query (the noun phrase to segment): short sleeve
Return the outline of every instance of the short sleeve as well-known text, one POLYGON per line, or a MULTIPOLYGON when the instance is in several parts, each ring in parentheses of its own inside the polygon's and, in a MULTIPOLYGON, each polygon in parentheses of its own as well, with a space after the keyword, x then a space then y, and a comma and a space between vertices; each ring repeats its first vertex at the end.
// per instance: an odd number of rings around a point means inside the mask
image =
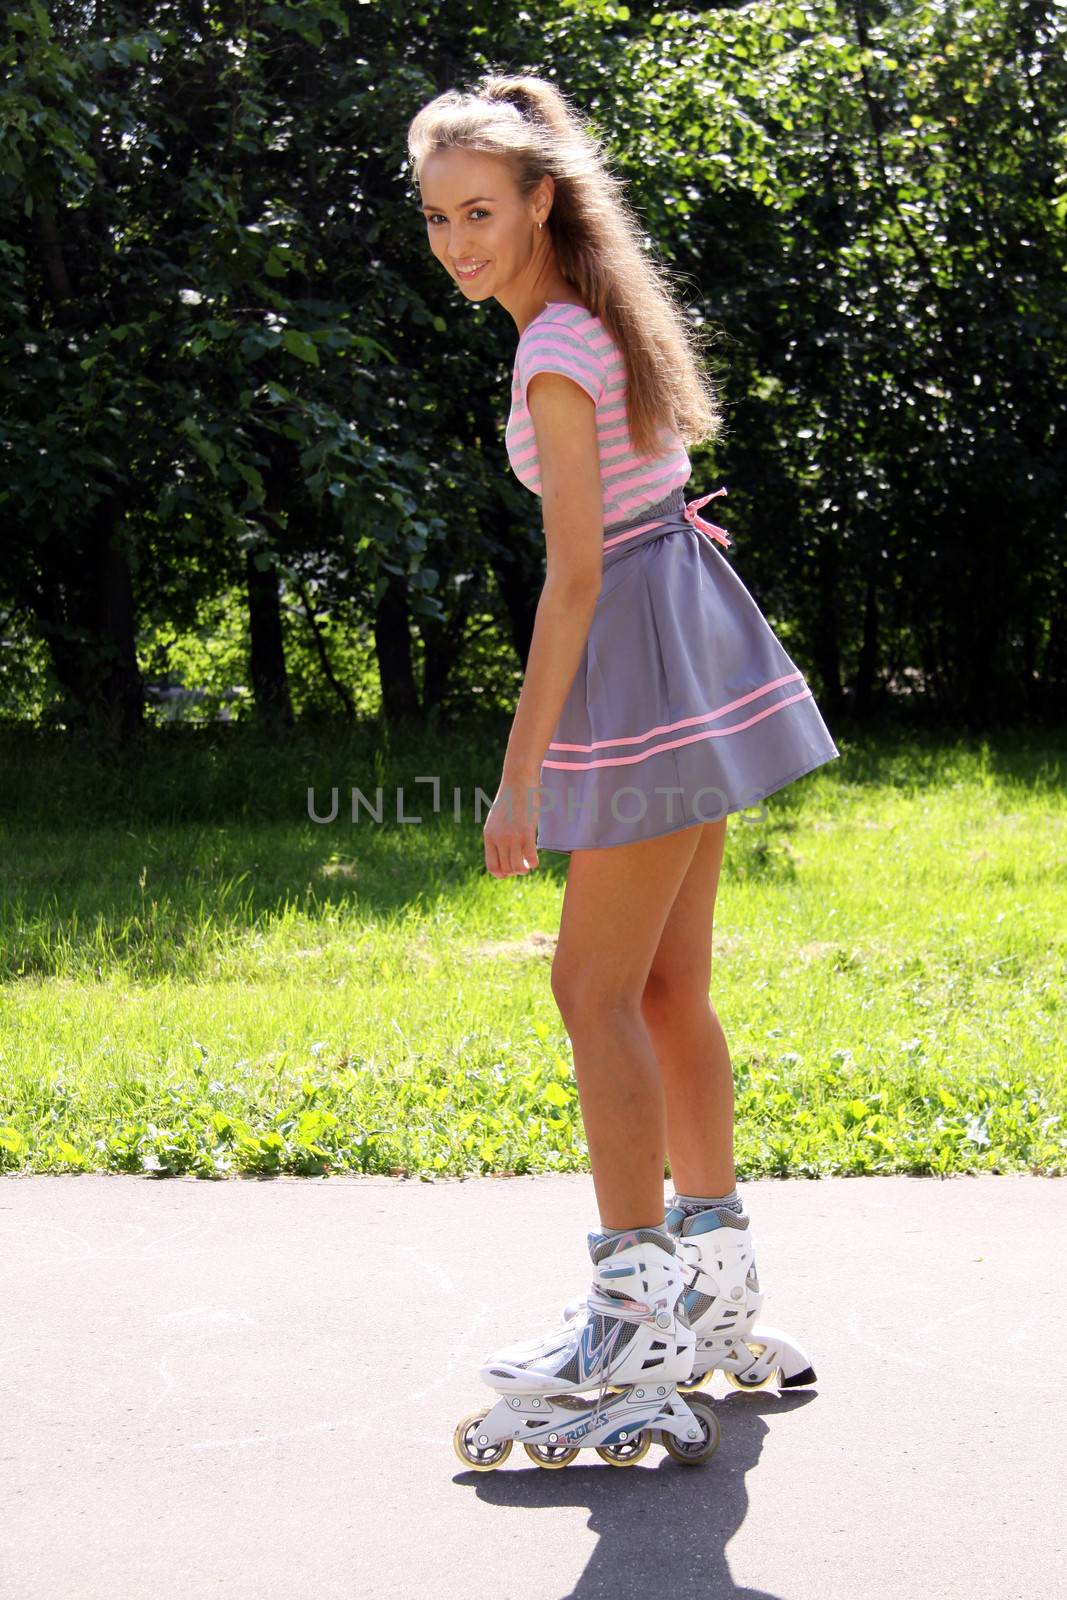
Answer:
POLYGON ((523 404, 527 406, 527 390, 532 377, 540 372, 555 372, 570 378, 581 386, 598 406, 606 389, 601 361, 577 329, 559 322, 537 323, 519 342, 517 369, 523 404))

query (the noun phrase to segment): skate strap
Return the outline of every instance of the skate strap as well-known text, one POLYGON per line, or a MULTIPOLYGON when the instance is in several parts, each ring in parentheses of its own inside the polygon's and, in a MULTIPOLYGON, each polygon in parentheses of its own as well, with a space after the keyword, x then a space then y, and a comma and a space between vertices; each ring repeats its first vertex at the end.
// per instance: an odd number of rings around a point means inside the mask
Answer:
POLYGON ((655 1321, 659 1311, 666 1311, 670 1316, 670 1310, 665 1300, 661 1306, 656 1307, 630 1297, 623 1300, 602 1292, 595 1279, 590 1288, 587 1301, 590 1311, 603 1315, 638 1324, 651 1320, 655 1321))

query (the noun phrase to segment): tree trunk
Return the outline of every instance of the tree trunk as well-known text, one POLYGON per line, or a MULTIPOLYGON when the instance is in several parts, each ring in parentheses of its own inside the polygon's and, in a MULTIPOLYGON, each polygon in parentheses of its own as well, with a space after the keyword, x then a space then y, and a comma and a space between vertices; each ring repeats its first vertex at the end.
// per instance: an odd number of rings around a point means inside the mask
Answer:
POLYGON ((816 637, 814 641, 813 655, 821 683, 821 699, 829 718, 838 715, 842 707, 840 649, 837 620, 837 571, 836 554, 829 538, 822 538, 819 547, 817 577, 816 637))
POLYGON ((274 563, 262 569, 256 564, 255 553, 249 548, 245 560, 250 632, 250 670, 256 716, 264 726, 290 727, 294 724, 284 653, 278 571, 274 563))
POLYGON ((1063 719, 1062 706, 1067 703, 1067 627, 1064 620, 1067 609, 1067 596, 1062 588, 1053 594, 1050 607, 1049 634, 1042 653, 1041 668, 1034 691, 1039 714, 1061 724, 1063 719))
POLYGON ((137 661, 133 590, 130 570, 126 555, 111 534, 102 530, 102 630, 111 648, 103 677, 101 714, 112 738, 124 744, 143 727, 144 685, 137 661))
POLYGON ((118 497, 103 497, 90 509, 85 528, 46 545, 40 580, 33 598, 34 608, 51 656, 53 668, 66 697, 63 717, 71 727, 97 730, 113 742, 125 743, 137 734, 143 725, 143 684, 136 657, 134 605, 131 574, 119 532, 123 511, 118 497))
MULTIPOLYGON (((511 527, 513 515, 503 496, 493 494, 481 516, 481 528, 484 548, 506 612, 512 646, 525 674, 532 640, 537 608, 544 579, 544 569, 525 542, 516 541, 511 527)), ((472 414, 475 426, 472 445, 489 451, 498 447, 495 412, 484 398, 472 402, 472 414)))
POLYGON ((491 557, 492 570, 507 614, 511 642, 524 673, 527 665, 544 573, 535 573, 515 552, 491 557))
POLYGON ((858 660, 855 681, 854 710, 858 718, 868 715, 874 703, 875 678, 878 665, 879 639, 879 619, 877 585, 872 574, 867 581, 862 643, 858 660))
POLYGON ((375 611, 375 642, 384 717, 390 723, 407 718, 420 721, 422 715, 414 673, 408 607, 405 585, 397 575, 386 572, 387 587, 375 611))

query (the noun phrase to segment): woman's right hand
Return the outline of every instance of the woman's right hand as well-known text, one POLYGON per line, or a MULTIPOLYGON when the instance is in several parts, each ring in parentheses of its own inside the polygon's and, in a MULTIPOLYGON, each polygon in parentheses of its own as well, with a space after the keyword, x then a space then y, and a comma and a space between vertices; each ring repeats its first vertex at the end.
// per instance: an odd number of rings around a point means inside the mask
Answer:
POLYGON ((539 787, 539 772, 533 776, 529 774, 514 774, 502 779, 483 829, 483 837, 487 870, 498 878, 526 873, 539 865, 536 844, 536 797, 539 787))

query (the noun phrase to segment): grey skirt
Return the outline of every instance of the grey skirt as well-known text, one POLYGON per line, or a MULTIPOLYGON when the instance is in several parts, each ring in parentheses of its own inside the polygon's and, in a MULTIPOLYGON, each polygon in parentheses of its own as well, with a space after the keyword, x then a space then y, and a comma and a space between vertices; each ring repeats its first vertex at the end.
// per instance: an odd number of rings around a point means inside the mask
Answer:
POLYGON ((680 488, 630 522, 606 530, 602 585, 584 650, 540 770, 540 787, 528 803, 537 819, 537 848, 562 853, 624 844, 672 833, 745 808, 840 755, 808 686, 719 545, 729 537, 694 513, 709 495, 688 505, 680 488))

